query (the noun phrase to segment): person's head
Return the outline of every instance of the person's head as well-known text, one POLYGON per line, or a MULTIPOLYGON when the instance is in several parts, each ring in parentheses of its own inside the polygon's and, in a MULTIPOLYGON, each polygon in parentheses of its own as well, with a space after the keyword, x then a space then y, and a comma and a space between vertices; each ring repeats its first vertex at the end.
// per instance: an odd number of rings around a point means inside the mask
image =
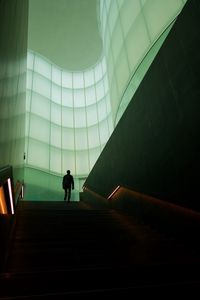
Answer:
POLYGON ((67 174, 70 174, 70 170, 67 170, 67 174))

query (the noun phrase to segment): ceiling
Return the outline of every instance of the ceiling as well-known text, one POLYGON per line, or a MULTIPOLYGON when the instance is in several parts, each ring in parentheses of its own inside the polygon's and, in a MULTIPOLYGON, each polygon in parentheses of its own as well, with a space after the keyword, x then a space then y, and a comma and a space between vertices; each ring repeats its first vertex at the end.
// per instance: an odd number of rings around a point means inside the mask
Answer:
POLYGON ((98 0, 29 0, 29 18, 28 41, 28 48, 41 54, 62 68, 69 70, 83 70, 95 64, 101 55, 102 49, 102 43, 98 28, 97 7, 98 0))

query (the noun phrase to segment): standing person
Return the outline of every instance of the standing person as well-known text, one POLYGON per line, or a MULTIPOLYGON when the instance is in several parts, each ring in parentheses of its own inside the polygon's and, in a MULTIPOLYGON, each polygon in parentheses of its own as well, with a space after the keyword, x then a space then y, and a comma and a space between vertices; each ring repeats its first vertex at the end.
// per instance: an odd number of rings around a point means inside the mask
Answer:
POLYGON ((63 188, 65 191, 64 201, 68 200, 68 202, 70 202, 71 194, 71 189, 74 189, 74 181, 73 177, 70 173, 70 170, 67 170, 67 174, 63 176, 63 179, 62 184, 63 188))

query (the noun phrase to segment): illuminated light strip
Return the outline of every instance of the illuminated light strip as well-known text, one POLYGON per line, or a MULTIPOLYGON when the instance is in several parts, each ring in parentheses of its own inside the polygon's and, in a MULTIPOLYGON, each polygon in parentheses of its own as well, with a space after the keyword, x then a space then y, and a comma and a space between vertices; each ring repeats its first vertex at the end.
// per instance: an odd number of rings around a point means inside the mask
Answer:
POLYGON ((0 195, 0 203, 2 214, 6 214, 6 212, 4 208, 3 201, 0 195))
POLYGON ((22 183, 21 190, 21 198, 25 197, 24 196, 24 187, 22 183))
POLYGON ((114 190, 107 198, 108 201, 118 190, 119 190, 120 186, 119 184, 114 190))
POLYGON ((8 179, 8 186, 10 199, 11 211, 12 214, 14 214, 13 198, 12 195, 11 180, 9 177, 8 179))

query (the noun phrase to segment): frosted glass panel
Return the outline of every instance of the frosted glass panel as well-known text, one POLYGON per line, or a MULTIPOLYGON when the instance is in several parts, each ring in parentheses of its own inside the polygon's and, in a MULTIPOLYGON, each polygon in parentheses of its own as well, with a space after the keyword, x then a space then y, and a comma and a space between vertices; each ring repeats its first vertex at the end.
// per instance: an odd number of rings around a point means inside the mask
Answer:
POLYGON ((145 19, 139 18, 138 17, 138 21, 134 25, 130 31, 128 35, 126 43, 127 47, 128 57, 130 66, 132 69, 137 66, 137 65, 140 61, 142 56, 144 55, 148 48, 150 44, 150 42, 146 27, 144 20, 145 19), (134 40, 137 40, 137 43, 134 43, 134 40))
POLYGON ((100 144, 99 135, 99 131, 98 126, 91 126, 93 127, 89 127, 88 130, 88 134, 89 148, 93 148, 99 146, 100 144))
POLYGON ((62 151, 62 173, 65 174, 67 169, 71 170, 72 176, 75 172, 75 158, 74 151, 62 151))
POLYGON ((56 104, 52 102, 51 105, 51 122, 52 122, 58 125, 61 125, 61 106, 56 104))
POLYGON ((115 76, 114 69, 115 66, 114 65, 112 53, 109 53, 108 62, 109 60, 108 71, 108 76, 109 86, 111 89, 111 83, 114 76, 115 76))
POLYGON ((31 112, 45 119, 49 120, 50 118, 50 101, 49 99, 42 96, 36 93, 32 93, 31 110, 31 112))
POLYGON ((110 33, 112 34, 114 27, 115 29, 115 24, 118 16, 118 12, 117 1, 112 1, 111 4, 109 15, 109 20, 108 18, 109 23, 110 33))
MULTIPOLYGON (((104 49, 105 47, 105 53, 107 53, 106 61, 108 61, 108 59, 109 53, 111 49, 111 42, 110 35, 107 33, 105 36, 104 49)), ((110 64, 107 64, 107 69, 109 65, 110 64)))
POLYGON ((62 88, 62 105, 64 106, 73 107, 73 93, 71 89, 62 88))
POLYGON ((62 131, 62 147, 63 149, 67 149, 74 150, 74 137, 75 139, 74 134, 74 129, 67 128, 63 128, 62 131))
MULTIPOLYGON (((124 43, 122 32, 120 25, 120 23, 118 23, 115 28, 113 35, 112 42, 112 46, 113 58, 116 63, 117 59, 117 58, 120 52, 122 47, 123 47, 123 41, 124 43)), ((134 42, 135 44, 135 39, 134 42)))
POLYGON ((74 111, 75 127, 75 128, 80 127, 86 127, 86 117, 85 108, 81 108, 83 109, 77 109, 74 111))
POLYGON ((143 9, 144 15, 148 24, 149 31, 151 34, 152 38, 153 38, 159 34, 166 24, 168 24, 172 19, 178 12, 182 6, 183 4, 181 0, 172 0, 164 1, 156 0, 152 0, 146 2, 143 9))
POLYGON ((97 160, 99 156, 101 151, 100 147, 96 147, 98 148, 90 149, 89 159, 90 157, 90 168, 92 168, 96 162, 96 160, 97 160))
POLYGON ((113 129, 114 125, 113 127, 113 122, 112 115, 110 115, 108 119, 109 133, 111 134, 112 133, 114 128, 113 129))
POLYGON ((102 144, 106 143, 109 137, 108 122, 109 121, 105 120, 99 124, 100 137, 101 143, 102 144))
POLYGON ((31 91, 27 90, 26 93, 26 111, 30 111, 31 101, 31 95, 32 97, 31 93, 32 95, 31 91))
POLYGON ((83 174, 83 175, 88 173, 89 171, 88 155, 88 151, 77 151, 76 160, 76 168, 79 175, 83 174))
POLYGON ((78 90, 74 90, 74 95, 73 93, 74 97, 74 107, 84 107, 85 105, 85 99, 84 90, 82 89, 78 90))
POLYGON ((103 79, 104 89, 104 93, 107 94, 109 90, 108 81, 107 75, 105 75, 103 79))
MULTIPOLYGON (((114 77, 112 81, 111 88, 111 99, 117 99, 119 95, 118 92, 118 85, 117 85, 115 77, 114 77)), ((112 111, 115 111, 118 106, 118 102, 117 101, 113 103, 112 104, 112 111)))
POLYGON ((121 21, 123 29, 124 35, 126 36, 131 27, 134 23, 140 12, 141 6, 139 1, 137 0, 125 0, 127 1, 123 1, 123 6, 120 12, 121 21))
POLYGON ((103 80, 101 80, 101 82, 100 80, 96 86, 96 97, 97 101, 103 98, 105 93, 104 92, 104 87, 103 80))
POLYGON ((75 145, 76 150, 84 150, 88 149, 87 135, 87 131, 84 129, 76 129, 75 132, 75 143, 76 147, 75 145))
POLYGON ((50 98, 51 84, 51 82, 49 80, 42 76, 36 73, 34 73, 33 80, 33 90, 38 93, 46 97, 50 98))
POLYGON ((94 70, 95 72, 94 71, 95 77, 95 82, 97 82, 101 79, 103 75, 102 72, 102 68, 101 64, 97 64, 94 70))
POLYGON ((105 98, 106 98, 105 102, 106 100, 107 114, 108 115, 109 115, 111 111, 111 109, 110 98, 108 94, 105 98))
POLYGON ((101 31, 102 39, 105 40, 105 36, 106 32, 105 29, 107 25, 107 20, 106 16, 107 18, 106 14, 107 14, 106 10, 106 6, 104 6, 104 10, 102 14, 101 21, 102 21, 101 24, 101 31))
POLYGON ((97 107, 98 105, 98 120, 99 122, 104 119, 106 118, 107 113, 105 99, 101 100, 103 101, 98 102, 97 107))
POLYGON ((51 126, 51 131, 50 144, 53 146, 57 147, 61 149, 61 127, 59 126, 57 126, 53 124, 51 126))
POLYGON ((51 64, 50 64, 42 58, 38 56, 35 56, 34 66, 34 70, 40 74, 48 78, 49 80, 51 77, 51 64))
POLYGON ((49 121, 47 121, 37 116, 33 115, 30 118, 30 128, 29 135, 34 139, 39 140, 45 143, 49 144, 50 129, 50 125, 49 121))
POLYGON ((105 74, 106 72, 106 60, 104 56, 102 59, 102 73, 105 74))
MULTIPOLYGON (((150 0, 140 0, 142 5, 143 5, 148 1, 150 0)), ((122 0, 122 1, 123 1, 124 0, 122 0)))
POLYGON ((87 106, 96 102, 96 100, 95 89, 93 85, 92 87, 88 88, 85 90, 86 100, 86 104, 87 106))
POLYGON ((51 147, 50 152, 50 169, 53 173, 54 172, 60 173, 61 169, 61 151, 62 150, 51 147))
MULTIPOLYGON (((29 124, 30 120, 30 114, 28 113, 26 113, 26 120, 25 135, 27 137, 29 137, 29 126, 30 122, 29 124)), ((26 143, 28 144, 28 139, 26 139, 26 143)))
POLYGON ((62 123, 63 127, 74 127, 74 123, 73 110, 72 108, 64 107, 62 107, 62 123))
POLYGON ((53 66, 52 67, 52 81, 58 85, 62 86, 61 85, 61 69, 60 71, 57 67, 53 66))
POLYGON ((33 69, 34 59, 34 54, 32 52, 28 51, 27 56, 27 68, 29 69, 33 69))
POLYGON ((72 73, 64 71, 62 73, 62 86, 68 88, 72 88, 72 73))
POLYGON ((96 103, 95 105, 89 106, 87 108, 87 125, 90 126, 96 124, 98 122, 97 113, 97 108, 96 103))
POLYGON ((27 89, 32 89, 32 71, 28 70, 27 71, 27 78, 26 85, 27 89))
POLYGON ((73 88, 76 89, 83 88, 84 86, 83 73, 80 73, 76 72, 78 73, 73 73, 73 88))
POLYGON ((42 143, 35 140, 29 139, 28 157, 27 158, 29 164, 36 167, 44 169, 49 169, 49 147, 47 147, 47 145, 42 143))
POLYGON ((109 12, 111 4, 111 0, 107 0, 105 1, 107 12, 109 12))
MULTIPOLYGON (((118 4, 118 8, 121 9, 122 5, 124 4, 124 0, 117 0, 118 4)), ((141 0, 134 0, 135 2, 138 1, 136 2, 141 1, 143 0, 141 0)), ((130 0, 126 0, 128 1, 130 0)))
POLYGON ((89 86, 94 85, 94 72, 93 70, 89 70, 85 72, 84 73, 84 77, 85 87, 89 86))
POLYGON ((52 84, 51 98, 53 102, 58 103, 56 104, 61 104, 61 87, 55 84, 52 84))
POLYGON ((116 73, 118 89, 121 95, 124 90, 129 79, 129 70, 128 66, 127 57, 125 51, 123 51, 120 55, 118 61, 116 65, 116 73))

